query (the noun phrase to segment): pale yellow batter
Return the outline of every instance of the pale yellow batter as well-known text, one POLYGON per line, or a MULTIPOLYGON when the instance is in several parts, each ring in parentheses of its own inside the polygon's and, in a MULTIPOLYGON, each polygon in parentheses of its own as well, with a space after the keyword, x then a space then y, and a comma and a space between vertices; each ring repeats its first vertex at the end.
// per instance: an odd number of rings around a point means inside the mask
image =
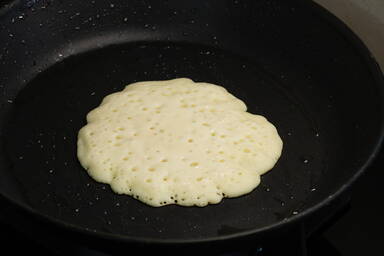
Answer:
POLYGON ((106 96, 101 104, 87 115, 88 124, 80 130, 78 138, 78 157, 82 165, 96 181, 110 184, 115 193, 131 195, 145 203, 155 207, 170 204, 177 204, 185 206, 203 206, 218 203, 225 197, 237 197, 250 192, 260 183, 260 175, 271 169, 279 159, 282 149, 282 142, 274 126, 261 116, 248 113, 244 103, 226 91, 223 87, 206 83, 196 83, 189 79, 182 78, 166 81, 152 81, 130 84, 123 91, 106 96))

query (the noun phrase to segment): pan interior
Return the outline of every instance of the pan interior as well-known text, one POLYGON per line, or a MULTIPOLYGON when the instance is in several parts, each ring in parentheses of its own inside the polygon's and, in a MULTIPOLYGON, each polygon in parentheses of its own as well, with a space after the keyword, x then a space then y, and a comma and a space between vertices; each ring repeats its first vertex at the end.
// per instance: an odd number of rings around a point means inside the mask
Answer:
MULTIPOLYGON (((257 1, 256 6, 237 5, 226 19, 217 14, 214 20, 202 11, 201 23, 188 21, 187 25, 173 28, 172 22, 140 28, 134 24, 125 30, 115 31, 104 25, 99 30, 111 30, 105 40, 116 39, 114 45, 97 41, 93 30, 84 30, 84 35, 90 35, 88 41, 74 33, 70 46, 72 54, 59 54, 53 50, 60 43, 52 41, 46 49, 50 56, 38 75, 21 82, 9 75, 9 87, 1 88, 3 95, 17 95, 2 98, 4 107, 0 111, 3 121, 1 126, 2 142, 0 165, 0 192, 21 204, 61 221, 86 229, 137 238, 182 239, 194 239, 209 238, 262 228, 280 221, 288 220, 294 215, 309 208, 330 196, 351 178, 367 160, 380 136, 381 124, 381 104, 376 82, 366 61, 350 41, 331 26, 296 6, 293 13, 291 6, 273 1, 257 1), (137 81, 170 79, 186 76, 192 79, 221 85, 246 103, 249 112, 266 116, 277 128, 284 143, 283 153, 275 168, 262 177, 261 185, 250 194, 234 199, 225 199, 222 203, 203 208, 171 206, 152 208, 127 196, 114 194, 108 186, 94 182, 81 167, 76 156, 77 131, 85 124, 85 115, 99 104, 104 96, 123 89, 125 85, 137 81), (213 22, 222 19, 226 27, 213 22), (243 13, 239 20, 235 13, 243 13), (309 22, 302 25, 303 18, 309 22), (163 29, 160 37, 158 28, 163 29)), ((21 75, 29 76, 37 65, 30 60, 31 70, 21 68, 21 75)), ((2 65, 3 71, 12 74, 16 66, 2 65)), ((170 16, 176 22, 180 17, 170 16)))

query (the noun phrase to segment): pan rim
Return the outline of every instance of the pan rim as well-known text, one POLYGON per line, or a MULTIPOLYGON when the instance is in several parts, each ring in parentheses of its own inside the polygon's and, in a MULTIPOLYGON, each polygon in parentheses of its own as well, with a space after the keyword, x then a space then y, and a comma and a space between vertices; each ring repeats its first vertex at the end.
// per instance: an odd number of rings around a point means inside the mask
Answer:
MULTIPOLYGON (((83 235, 88 235, 97 238, 129 243, 143 243, 163 245, 180 244, 191 244, 216 242, 253 236, 266 232, 269 232, 281 229, 290 225, 296 224, 301 220, 327 205, 331 203, 354 183, 365 171, 372 163, 380 151, 384 141, 384 104, 381 104, 381 126, 378 140, 372 146, 372 151, 370 155, 362 165, 357 169, 356 173, 352 176, 340 187, 331 193, 325 198, 317 203, 297 214, 263 227, 226 235, 219 235, 203 238, 158 238, 138 237, 109 233, 101 231, 97 231, 69 223, 63 221, 48 215, 41 213, 29 206, 21 203, 4 194, 0 194, 0 196, 4 198, 21 209, 48 223, 65 229, 69 231, 74 231, 83 235)), ((347 38, 349 42, 356 50, 365 61, 376 84, 376 88, 381 96, 384 100, 384 76, 376 60, 370 51, 360 38, 342 21, 326 9, 313 1, 297 0, 300 4, 305 5, 313 11, 332 26, 335 27, 340 34, 347 38)))

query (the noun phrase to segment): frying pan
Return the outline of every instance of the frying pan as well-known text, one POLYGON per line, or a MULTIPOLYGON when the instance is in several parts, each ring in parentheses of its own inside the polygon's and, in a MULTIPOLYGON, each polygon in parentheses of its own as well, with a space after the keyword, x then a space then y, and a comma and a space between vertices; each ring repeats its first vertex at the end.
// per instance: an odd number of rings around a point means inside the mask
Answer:
POLYGON ((1 9, 0 54, 0 128, 2 145, 0 155, 0 194, 27 212, 61 228, 65 228, 84 235, 126 243, 175 244, 194 244, 239 238, 260 237, 269 232, 278 232, 287 227, 295 225, 331 202, 350 186, 369 164, 376 154, 383 137, 383 79, 376 62, 362 43, 345 25, 320 7, 308 1, 242 0, 181 1, 177 0, 157 1, 151 0, 75 1, 31 0, 11 2, 1 9), (81 167, 76 156, 77 131, 85 124, 85 115, 99 104, 104 96, 122 89, 125 85, 137 81, 170 79, 177 77, 185 77, 221 85, 246 103, 250 112, 266 116, 276 126, 284 144, 283 153, 276 166, 262 177, 261 185, 247 195, 202 208, 171 206, 152 208, 130 197, 113 193, 109 186, 93 181, 81 167))

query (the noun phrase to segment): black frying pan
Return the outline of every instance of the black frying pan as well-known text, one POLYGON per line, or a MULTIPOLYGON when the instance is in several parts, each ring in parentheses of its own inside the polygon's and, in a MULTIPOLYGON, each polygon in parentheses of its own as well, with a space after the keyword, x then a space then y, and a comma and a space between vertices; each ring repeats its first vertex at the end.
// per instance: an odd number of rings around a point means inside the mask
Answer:
POLYGON ((125 242, 178 243, 194 243, 262 235, 269 231, 275 232, 294 224, 329 203, 350 185, 364 170, 376 154, 383 135, 383 81, 380 70, 366 48, 341 22, 316 5, 302 1, 259 0, 255 1, 182 1, 178 0, 160 1, 55 1, 16 1, 1 10, 0 23, 0 117, 1 123, 0 194, 22 208, 62 227, 66 227, 84 234, 125 242), (103 97, 135 81, 168 79, 178 77, 189 77, 196 81, 203 81, 222 85, 248 105, 250 112, 264 115, 276 126, 284 142, 282 156, 274 169, 262 177, 262 184, 248 195, 203 208, 171 206, 152 208, 127 196, 114 194, 108 186, 94 182, 81 167, 76 156, 77 131, 85 124, 85 114, 97 106, 103 97))

